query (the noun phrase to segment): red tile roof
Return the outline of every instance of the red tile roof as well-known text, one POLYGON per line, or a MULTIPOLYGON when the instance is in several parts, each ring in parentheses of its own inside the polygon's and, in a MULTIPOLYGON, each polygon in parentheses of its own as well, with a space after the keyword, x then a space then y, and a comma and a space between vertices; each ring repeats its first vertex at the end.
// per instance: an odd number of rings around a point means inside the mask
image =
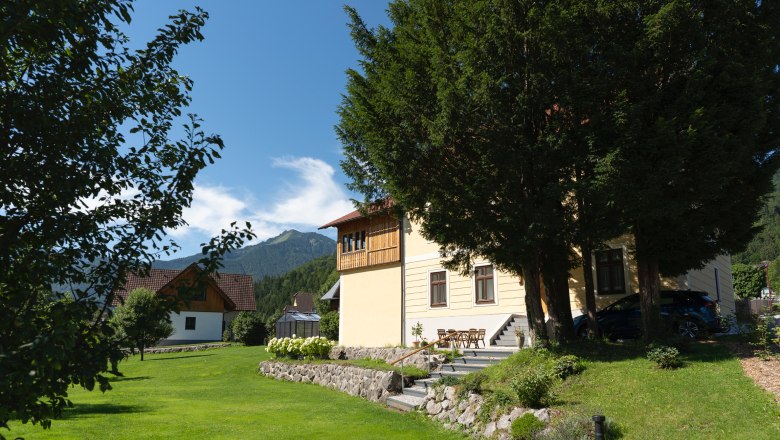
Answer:
MULTIPOLYGON (((359 210, 355 210, 324 225, 317 229, 324 229, 364 217, 364 216, 359 210)), ((387 200, 380 202, 376 205, 372 205, 369 210, 372 214, 375 213, 388 210, 395 205, 394 201, 391 199, 387 199, 387 200)))
MULTIPOLYGON (((256 305, 253 287, 253 280, 250 275, 226 273, 217 273, 209 276, 215 283, 234 304, 236 311, 256 311, 256 305)), ((147 288, 156 292, 165 286, 181 273, 189 269, 189 267, 182 270, 158 269, 151 269, 148 277, 143 277, 133 273, 129 274, 125 285, 116 291, 111 305, 118 306, 127 297, 128 293, 137 288, 147 288)))

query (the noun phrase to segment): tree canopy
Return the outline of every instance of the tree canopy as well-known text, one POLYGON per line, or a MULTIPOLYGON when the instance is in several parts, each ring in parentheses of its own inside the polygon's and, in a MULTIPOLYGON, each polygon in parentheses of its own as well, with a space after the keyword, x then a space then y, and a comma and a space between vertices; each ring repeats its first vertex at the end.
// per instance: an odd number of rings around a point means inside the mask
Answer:
POLYGON ((170 337, 174 330, 171 323, 170 314, 172 308, 170 302, 153 291, 145 288, 139 288, 130 292, 124 304, 116 308, 112 317, 112 323, 116 328, 118 334, 123 341, 125 346, 138 348, 143 362, 145 348, 156 345, 160 340, 170 337))
POLYGON ((732 271, 734 290, 736 295, 741 298, 750 298, 759 296, 761 292, 762 288, 766 287, 767 283, 764 268, 756 266, 737 263, 732 265, 732 271))
POLYGON ((572 246, 595 246, 625 230, 635 237, 631 250, 638 262, 644 336, 650 339, 658 336, 660 274, 675 275, 700 266, 720 253, 738 250, 754 234, 753 222, 778 164, 775 151, 779 142, 778 8, 773 3, 748 1, 700 3, 686 0, 599 2, 572 0, 541 2, 398 0, 388 7, 393 27, 370 30, 350 8, 352 36, 361 55, 361 71, 348 70, 348 90, 341 107, 337 130, 345 151, 344 170, 367 203, 391 196, 411 217, 421 220, 423 235, 438 242, 449 266, 467 269, 476 254, 525 279, 527 313, 535 331, 541 332, 538 279, 542 273, 553 318, 565 336, 568 301, 567 272, 573 263, 572 246))
MULTIPOLYGON (((111 388, 103 374, 109 361, 120 355, 106 316, 113 293, 129 272, 146 273, 152 261, 176 248, 175 242, 164 238, 165 230, 185 226, 181 211, 191 203, 194 179, 198 172, 218 158, 224 142, 217 135, 205 135, 195 114, 186 119, 182 139, 171 139, 171 131, 189 102, 192 81, 170 66, 181 45, 202 39, 201 29, 209 15, 202 10, 178 12, 143 49, 130 50, 119 25, 131 23, 132 3, 124 0, 76 1, 19 1, 0 3, 0 156, 4 165, 0 180, 0 426, 6 426, 10 416, 47 426, 67 403, 67 389, 73 384, 104 390, 111 388), (67 294, 52 292, 52 285, 65 286, 67 294)), ((202 262, 207 273, 217 269, 220 255, 253 235, 250 230, 233 227, 204 246, 202 262)))

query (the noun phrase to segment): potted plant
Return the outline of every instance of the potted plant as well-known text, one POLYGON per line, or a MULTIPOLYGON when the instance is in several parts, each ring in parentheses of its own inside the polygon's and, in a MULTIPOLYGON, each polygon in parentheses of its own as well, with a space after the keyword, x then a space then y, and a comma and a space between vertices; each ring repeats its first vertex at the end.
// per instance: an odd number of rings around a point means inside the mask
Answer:
POLYGON ((413 347, 418 349, 419 345, 419 340, 422 336, 423 328, 422 324, 418 321, 416 324, 412 326, 411 331, 412 335, 415 337, 415 341, 413 343, 413 347))
POLYGON ((524 346, 525 338, 525 334, 522 328, 520 327, 516 327, 514 331, 517 345, 518 348, 522 348, 524 346))

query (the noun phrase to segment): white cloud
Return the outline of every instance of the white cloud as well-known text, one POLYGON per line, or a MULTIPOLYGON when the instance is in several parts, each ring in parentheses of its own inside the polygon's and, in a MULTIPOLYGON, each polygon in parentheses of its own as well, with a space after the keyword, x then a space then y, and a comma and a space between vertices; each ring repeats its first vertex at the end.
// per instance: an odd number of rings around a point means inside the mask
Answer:
POLYGON ((297 173, 299 180, 293 184, 288 184, 286 189, 282 189, 282 198, 274 203, 270 210, 259 209, 255 211, 256 218, 266 222, 312 226, 319 226, 342 215, 354 209, 352 204, 341 186, 333 179, 334 169, 328 164, 321 160, 308 157, 276 159, 272 162, 274 167, 291 169, 297 173))
MULTIPOLYGON (((183 216, 188 225, 168 232, 187 248, 182 239, 195 239, 194 234, 202 242, 215 235, 235 221, 242 225, 244 221, 250 221, 259 241, 273 237, 290 228, 311 230, 345 214, 354 208, 342 186, 334 180, 335 169, 321 160, 308 157, 275 159, 272 164, 274 167, 288 169, 295 172, 295 177, 279 184, 281 188, 273 188, 267 193, 278 194, 276 199, 261 205, 250 192, 237 190, 218 185, 214 186, 199 184, 194 186, 192 206, 184 209, 183 216)), ((183 255, 192 249, 183 249, 183 255)))
POLYGON ((183 210, 183 218, 188 223, 187 227, 169 231, 171 235, 178 237, 183 236, 194 230, 212 236, 218 234, 222 229, 226 228, 234 221, 241 221, 247 218, 245 211, 247 207, 247 203, 231 195, 229 189, 221 186, 196 185, 193 189, 193 197, 191 205, 183 210))

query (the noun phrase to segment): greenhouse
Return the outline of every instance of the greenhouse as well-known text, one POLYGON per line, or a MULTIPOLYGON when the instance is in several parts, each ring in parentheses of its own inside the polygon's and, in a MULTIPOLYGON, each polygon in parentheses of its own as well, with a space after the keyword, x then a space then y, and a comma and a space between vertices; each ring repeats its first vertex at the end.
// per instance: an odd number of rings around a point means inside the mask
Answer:
POLYGON ((303 313, 296 311, 288 311, 281 316, 276 322, 275 327, 276 338, 292 337, 294 335, 298 337, 303 337, 320 336, 319 326, 320 322, 320 316, 315 313, 303 313))

